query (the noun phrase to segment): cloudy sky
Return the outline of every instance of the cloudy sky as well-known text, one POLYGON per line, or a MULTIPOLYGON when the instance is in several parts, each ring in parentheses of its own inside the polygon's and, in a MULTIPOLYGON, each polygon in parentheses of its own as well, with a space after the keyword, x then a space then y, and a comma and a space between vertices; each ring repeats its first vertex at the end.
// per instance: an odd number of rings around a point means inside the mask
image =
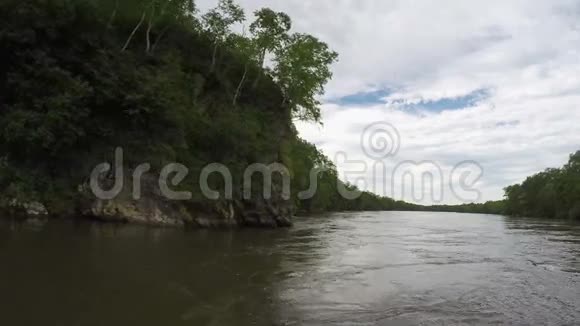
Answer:
MULTIPOLYGON (((504 188, 548 167, 558 167, 565 163, 570 153, 580 149, 580 4, 579 0, 490 0, 486 1, 322 0, 237 0, 249 12, 264 6, 287 13, 294 19, 294 30, 312 34, 329 43, 340 55, 340 61, 333 68, 334 74, 323 100, 323 125, 296 123, 302 137, 316 144, 337 163, 343 177, 368 189, 397 198, 427 204, 439 201, 439 191, 445 203, 502 199, 504 188), (434 182, 418 182, 423 172, 431 171, 434 182), (385 156, 373 155, 372 150, 385 150, 385 156), (379 128, 388 143, 381 143, 379 128), (363 139, 368 136, 380 138, 370 142, 363 139), (409 175, 417 177, 414 184, 409 175)), ((206 8, 217 1, 199 0, 200 7, 206 8)))

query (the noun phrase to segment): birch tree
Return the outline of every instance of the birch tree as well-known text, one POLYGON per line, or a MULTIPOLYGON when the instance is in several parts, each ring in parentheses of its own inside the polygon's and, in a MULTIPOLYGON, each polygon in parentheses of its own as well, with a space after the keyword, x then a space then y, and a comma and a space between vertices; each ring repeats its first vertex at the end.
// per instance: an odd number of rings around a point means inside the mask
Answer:
POLYGON ((286 14, 282 12, 276 12, 268 8, 264 8, 255 12, 256 19, 250 26, 250 30, 255 40, 256 45, 259 51, 259 55, 258 59, 260 66, 263 67, 267 53, 272 53, 280 49, 288 39, 288 33, 292 26, 291 18, 286 14))
POLYGON ((245 14, 242 8, 231 0, 220 0, 217 7, 212 9, 203 15, 202 20, 206 31, 210 33, 214 39, 212 58, 210 70, 213 72, 216 64, 218 47, 226 41, 231 32, 231 28, 234 24, 243 22, 245 19, 245 14))
POLYGON ((237 101, 240 95, 247 78, 249 67, 253 65, 257 66, 258 62, 258 50, 255 41, 242 35, 233 34, 230 38, 230 40, 233 49, 237 55, 244 63, 244 69, 243 74, 234 94, 232 103, 234 107, 237 105, 237 101))

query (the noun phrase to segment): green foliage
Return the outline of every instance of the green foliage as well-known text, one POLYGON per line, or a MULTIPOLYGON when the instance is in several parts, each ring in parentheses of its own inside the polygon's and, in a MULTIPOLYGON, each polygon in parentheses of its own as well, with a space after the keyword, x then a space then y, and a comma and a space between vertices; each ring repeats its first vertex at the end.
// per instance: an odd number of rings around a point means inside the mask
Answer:
POLYGON ((278 87, 270 80, 255 90, 249 89, 240 97, 237 111, 231 111, 231 95, 246 63, 231 47, 220 56, 224 67, 212 73, 209 69, 214 39, 194 28, 193 3, 185 1, 158 2, 126 1, 34 0, 24 2, 15 0, 2 2, 0 13, 0 55, 5 59, 0 65, 0 188, 3 198, 36 200, 56 204, 49 210, 57 211, 57 203, 78 193, 77 188, 84 183, 95 165, 104 161, 110 161, 115 147, 120 146, 125 149, 125 163, 129 169, 148 161, 156 168, 171 161, 184 162, 192 171, 191 190, 200 194, 194 175, 205 165, 212 162, 230 163, 239 176, 239 166, 257 162, 270 163, 278 160, 279 145, 284 137, 290 137, 291 121, 288 109, 281 107, 282 96, 278 87), (125 52, 121 50, 129 35, 140 22, 144 9, 151 26, 138 28, 125 52), (163 42, 153 52, 153 41, 162 36, 163 42), (151 47, 149 52, 145 51, 148 35, 151 47))
POLYGON ((571 155, 568 163, 563 167, 559 169, 550 169, 527 178, 522 184, 510 186, 505 189, 506 205, 506 213, 511 215, 531 217, 560 218, 565 218, 580 219, 580 151, 571 155))
POLYGON ((409 210, 493 214, 502 214, 523 217, 570 219, 580 219, 580 151, 570 155, 569 162, 560 169, 550 169, 529 177, 521 184, 512 185, 505 188, 505 199, 501 201, 492 201, 481 204, 474 203, 461 205, 422 206, 401 203, 398 209, 409 210))
POLYGON ((294 34, 289 39, 287 45, 278 51, 275 61, 277 65, 274 75, 284 94, 284 102, 290 104, 296 117, 302 120, 320 122, 321 117, 318 97, 324 93, 324 85, 329 81, 332 76, 330 66, 338 57, 337 53, 329 49, 328 45, 320 41, 311 35, 299 34, 294 34))
POLYGON ((211 71, 213 72, 216 64, 217 56, 217 52, 219 45, 225 41, 231 33, 231 28, 233 24, 243 22, 245 18, 245 14, 240 6, 234 3, 233 0, 219 0, 218 6, 216 8, 212 9, 202 16, 202 21, 207 33, 213 38, 214 46, 212 57, 211 71))
POLYGON ((250 39, 240 35, 236 34, 232 34, 229 38, 228 42, 232 49, 233 53, 239 57, 240 61, 244 62, 244 70, 242 76, 234 94, 232 103, 234 107, 237 105, 237 101, 241 94, 243 90, 244 84, 247 81, 249 69, 251 65, 256 66, 258 65, 257 52, 256 44, 250 39))
MULTIPOLYGON (((0 83, 0 191, 3 205, 13 198, 21 202, 35 200, 45 203, 52 214, 73 214, 79 186, 85 183, 94 165, 112 160, 115 147, 122 146, 127 169, 148 161, 156 171, 169 162, 181 162, 190 169, 190 178, 182 185, 194 193, 194 203, 204 202, 196 177, 208 163, 219 162, 229 167, 234 177, 235 196, 240 196, 243 171, 249 164, 282 162, 290 168, 293 179, 293 196, 296 206, 304 213, 343 210, 384 210, 398 207, 393 200, 365 192, 356 200, 346 201, 338 194, 337 184, 355 192, 356 187, 342 184, 333 163, 314 146, 298 138, 292 123, 293 118, 320 121, 319 100, 331 75, 329 66, 338 57, 326 44, 307 34, 288 35, 292 22, 286 14, 263 9, 256 12, 256 20, 250 25, 251 37, 231 32, 233 25, 244 21, 244 12, 232 0, 221 0, 217 7, 197 18, 195 3, 190 0, 4 0, 0 5, 0 83), (318 190, 313 198, 300 199, 297 194, 310 186, 310 173, 313 169, 322 171, 317 175, 318 190), (264 62, 267 55, 274 55, 273 67, 265 68, 264 62), (251 87, 247 86, 249 78, 262 81, 251 87)), ((223 181, 211 179, 210 183, 216 190, 223 186, 223 181)))
MULTIPOLYGON (((127 167, 149 161, 155 170, 170 162, 183 162, 195 177, 206 164, 219 162, 231 168, 235 181, 235 194, 241 193, 241 177, 248 164, 282 162, 290 168, 293 180, 293 200, 301 211, 307 213, 337 210, 432 210, 486 213, 555 218, 580 218, 580 152, 574 153, 564 168, 548 170, 530 177, 521 184, 507 187, 504 201, 454 206, 418 206, 363 192, 357 200, 344 200, 337 191, 339 185, 355 192, 356 187, 342 183, 332 162, 313 145, 298 138, 292 123, 293 118, 321 122, 319 98, 332 74, 329 66, 337 60, 337 55, 324 43, 308 34, 290 34, 292 22, 286 14, 264 9, 255 12, 255 20, 250 25, 250 36, 232 33, 233 26, 244 22, 244 11, 231 0, 221 0, 217 7, 198 17, 193 0, 3 0, 0 4, 0 97, 0 206, 12 200, 37 200, 46 203, 51 212, 67 211, 95 164, 110 160, 116 146, 124 147, 127 167), (299 199, 298 193, 309 188, 311 170, 321 170, 317 175, 318 190, 313 198, 299 199), (267 56, 272 56, 270 67, 264 67, 267 56), (250 78, 255 81, 252 88, 247 85, 250 78)), ((202 200, 195 178, 185 181, 197 200, 202 200)))
POLYGON ((258 59, 260 66, 263 66, 267 53, 274 53, 281 50, 288 38, 288 33, 292 26, 292 22, 290 18, 287 14, 280 12, 276 12, 268 8, 264 8, 255 12, 256 19, 250 26, 250 31, 254 37, 254 41, 259 52, 258 59))
POLYGON ((217 41, 224 41, 231 32, 231 27, 233 24, 241 22, 245 20, 245 15, 242 8, 231 0, 219 0, 218 6, 212 9, 203 15, 203 19, 204 25, 207 30, 217 41))
POLYGON ((372 193, 358 190, 356 186, 345 184, 340 180, 334 163, 313 145, 301 139, 297 139, 292 143, 290 153, 290 164, 293 175, 294 194, 297 195, 298 192, 307 190, 311 185, 312 180, 310 180, 312 171, 316 172, 317 191, 314 197, 304 199, 296 198, 296 205, 301 213, 308 214, 332 211, 384 211, 388 210, 401 209, 401 205, 397 205, 395 201, 387 197, 382 197, 372 193), (350 192, 357 192, 361 195, 353 200, 347 200, 338 192, 339 186, 343 187, 350 192))

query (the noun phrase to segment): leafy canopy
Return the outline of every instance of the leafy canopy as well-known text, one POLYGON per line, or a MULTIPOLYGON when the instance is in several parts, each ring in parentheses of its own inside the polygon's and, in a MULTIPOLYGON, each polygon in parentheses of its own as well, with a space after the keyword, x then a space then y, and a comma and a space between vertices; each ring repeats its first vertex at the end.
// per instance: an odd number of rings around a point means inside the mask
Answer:
POLYGON ((303 120, 319 122, 321 118, 318 97, 324 93, 324 86, 332 77, 330 66, 338 57, 337 53, 329 49, 327 44, 310 35, 304 34, 295 34, 290 37, 287 46, 279 50, 276 57, 276 69, 274 73, 275 77, 283 92, 285 99, 292 107, 294 113, 297 118, 303 120))

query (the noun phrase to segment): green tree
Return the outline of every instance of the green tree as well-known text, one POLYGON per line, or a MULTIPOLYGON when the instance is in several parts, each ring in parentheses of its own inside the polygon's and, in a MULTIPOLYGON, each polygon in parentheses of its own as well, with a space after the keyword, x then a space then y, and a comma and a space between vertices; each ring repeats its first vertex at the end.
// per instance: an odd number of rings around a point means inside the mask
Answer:
POLYGON ((145 52, 149 53, 155 50, 156 46, 165 34, 172 24, 176 24, 185 25, 189 24, 195 26, 195 19, 196 7, 193 0, 154 0, 151 5, 146 33, 146 41, 145 52), (162 28, 158 31, 157 36, 153 42, 151 35, 152 31, 158 24, 162 28))
MULTIPOLYGON (((137 1, 134 7, 137 11, 142 13, 137 23, 129 35, 120 51, 123 52, 127 50, 137 32, 141 27, 146 19, 147 11, 154 8, 155 1, 137 1)), ((129 4, 134 4, 133 1, 129 1, 129 4)), ((115 13, 117 9, 113 11, 115 13)))
POLYGON ((230 37, 230 42, 232 45, 232 49, 235 54, 244 62, 244 68, 242 76, 238 84, 234 94, 232 103, 235 108, 237 104, 238 99, 241 94, 244 84, 247 79, 250 66, 257 66, 258 59, 257 56, 257 50, 255 42, 251 39, 248 38, 243 35, 232 34, 230 37))
POLYGON ((318 97, 324 93, 324 87, 332 76, 330 65, 336 61, 338 57, 337 53, 329 49, 327 44, 310 35, 302 34, 295 34, 289 37, 287 45, 278 51, 275 59, 276 65, 274 73, 275 78, 282 90, 284 98, 283 104, 289 104, 293 111, 295 117, 302 120, 309 121, 320 122, 321 117, 320 110, 320 102, 318 97))
POLYGON ((230 34, 232 25, 243 22, 245 19, 245 14, 242 8, 231 0, 219 0, 218 6, 212 9, 203 15, 202 19, 205 29, 209 32, 213 39, 214 44, 211 65, 210 71, 213 71, 215 67, 217 58, 217 53, 219 45, 225 42, 230 34))
MULTIPOLYGON (((232 173, 238 204, 244 205, 240 199, 241 180, 245 169, 249 164, 282 162, 290 168, 296 186, 293 190, 296 206, 308 212, 364 209, 392 209, 393 200, 364 192, 358 201, 345 201, 338 192, 337 185, 341 183, 335 165, 315 146, 300 139, 292 124, 292 115, 316 121, 320 119, 317 97, 321 95, 330 76, 330 64, 336 60, 336 54, 314 37, 304 34, 286 35, 292 23, 287 15, 269 10, 258 11, 251 38, 231 32, 233 25, 244 22, 243 10, 232 1, 223 0, 198 20, 195 16, 194 2, 190 0, 5 0, 0 2, 0 79, 0 207, 12 201, 41 201, 53 215, 79 216, 85 200, 79 192, 94 166, 104 161, 111 161, 114 147, 123 147, 128 170, 143 162, 150 162, 153 174, 168 162, 181 162, 190 168, 192 178, 184 181, 181 185, 194 193, 194 199, 185 206, 212 212, 211 203, 201 195, 196 177, 207 163, 219 162, 229 167, 232 173), (323 169, 317 176, 318 191, 313 198, 302 200, 296 198, 298 192, 309 188, 311 169, 323 169), (257 87, 247 87, 249 76, 267 76, 257 87), (273 73, 264 66, 265 56, 275 56, 273 73), (218 47, 221 47, 220 62, 225 69, 216 69, 218 47), (232 111, 232 103, 241 107, 232 111)), ((223 179, 209 180, 213 190, 223 187, 223 179)))
POLYGON ((506 213, 511 215, 522 216, 552 218, 580 218, 580 152, 571 155, 568 163, 559 169, 548 169, 542 172, 529 177, 521 184, 510 186, 505 189, 506 205, 506 213))
POLYGON ((254 38, 259 53, 258 58, 258 63, 263 67, 267 53, 274 53, 282 48, 288 39, 288 33, 292 26, 291 18, 286 14, 282 12, 276 12, 268 8, 264 8, 255 12, 256 19, 250 26, 250 31, 254 38))

